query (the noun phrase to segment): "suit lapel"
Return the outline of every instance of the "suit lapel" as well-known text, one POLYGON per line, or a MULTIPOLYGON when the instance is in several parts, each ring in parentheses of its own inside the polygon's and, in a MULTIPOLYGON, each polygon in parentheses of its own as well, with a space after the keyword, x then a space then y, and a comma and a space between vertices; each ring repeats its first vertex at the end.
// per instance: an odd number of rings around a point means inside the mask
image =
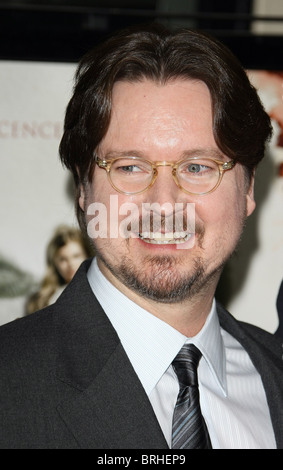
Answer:
POLYGON ((167 448, 167 444, 147 396, 127 356, 113 327, 91 291, 86 275, 89 263, 84 263, 75 277, 56 304, 56 327, 58 342, 58 361, 55 375, 66 387, 66 399, 58 406, 58 412, 82 448, 167 448))
POLYGON ((119 345, 116 351, 112 354, 107 363, 91 385, 74 399, 60 405, 58 411, 78 442, 80 447, 84 448, 109 449, 134 449, 167 448, 167 445, 148 399, 137 377, 128 365, 128 359, 121 345, 119 345))

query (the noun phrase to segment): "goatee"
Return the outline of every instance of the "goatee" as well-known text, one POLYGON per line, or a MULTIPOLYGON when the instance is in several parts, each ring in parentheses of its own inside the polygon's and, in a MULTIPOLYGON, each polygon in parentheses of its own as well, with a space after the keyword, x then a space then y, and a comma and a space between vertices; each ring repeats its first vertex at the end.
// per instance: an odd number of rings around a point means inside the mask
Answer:
POLYGON ((195 259, 193 268, 188 272, 182 273, 181 265, 181 261, 172 256, 157 256, 147 257, 143 262, 143 267, 137 268, 126 256, 118 266, 110 265, 104 257, 97 251, 97 256, 113 275, 124 285, 142 297, 161 303, 166 303, 170 304, 184 301, 189 299, 200 293, 204 285, 214 278, 219 276, 218 270, 209 275, 205 274, 205 269, 200 258, 195 259))

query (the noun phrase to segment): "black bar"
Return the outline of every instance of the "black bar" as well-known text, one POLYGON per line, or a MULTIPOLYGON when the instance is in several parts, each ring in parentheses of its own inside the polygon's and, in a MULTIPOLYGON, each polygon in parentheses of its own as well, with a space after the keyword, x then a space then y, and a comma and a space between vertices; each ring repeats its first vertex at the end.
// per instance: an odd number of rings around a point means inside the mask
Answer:
POLYGON ((13 4, 0 4, 0 10, 8 10, 40 12, 69 13, 97 15, 120 16, 130 17, 132 16, 144 18, 143 17, 155 19, 158 18, 165 18, 172 19, 177 18, 197 20, 210 20, 214 21, 218 20, 237 21, 247 21, 251 22, 255 21, 268 22, 282 22, 282 35, 283 33, 283 16, 256 15, 245 13, 235 13, 209 12, 205 13, 199 12, 192 13, 176 11, 177 12, 167 12, 150 9, 130 8, 102 8, 86 6, 49 5, 13 4))

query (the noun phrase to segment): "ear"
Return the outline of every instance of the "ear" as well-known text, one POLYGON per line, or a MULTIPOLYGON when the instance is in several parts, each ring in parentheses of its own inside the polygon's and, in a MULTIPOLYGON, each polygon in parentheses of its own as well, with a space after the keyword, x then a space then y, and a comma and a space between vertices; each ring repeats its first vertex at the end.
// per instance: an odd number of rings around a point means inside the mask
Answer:
POLYGON ((85 189, 83 184, 81 183, 79 186, 79 193, 78 202, 81 209, 84 212, 86 198, 86 194, 85 189))
POLYGON ((253 212, 256 206, 255 200, 254 197, 254 187, 255 173, 254 171, 250 181, 248 191, 246 195, 246 200, 247 216, 250 216, 253 212))
POLYGON ((84 212, 86 197, 86 190, 80 176, 80 171, 78 167, 76 165, 76 168, 79 184, 77 187, 77 199, 80 209, 84 212))

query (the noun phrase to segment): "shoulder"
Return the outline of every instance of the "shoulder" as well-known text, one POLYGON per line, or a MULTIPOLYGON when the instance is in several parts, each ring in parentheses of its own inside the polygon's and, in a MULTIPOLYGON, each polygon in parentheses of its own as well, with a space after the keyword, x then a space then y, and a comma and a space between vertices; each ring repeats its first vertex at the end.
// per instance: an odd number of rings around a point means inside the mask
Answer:
POLYGON ((14 367, 18 370, 27 370, 30 364, 35 365, 36 362, 44 364, 48 356, 53 356, 54 352, 54 337, 53 306, 42 310, 4 325, 0 327, 0 370, 4 373, 5 369, 9 374, 14 367))
MULTIPOLYGON (((74 310, 73 317, 76 317, 76 311, 85 310, 85 304, 89 303, 92 296, 87 281, 86 274, 89 263, 84 262, 71 283, 64 289, 62 294, 55 303, 39 311, 4 325, 0 327, 0 352, 5 351, 10 354, 13 351, 17 351, 29 349, 49 350, 46 345, 54 343, 54 339, 57 334, 61 336, 60 328, 65 324, 70 316, 70 312, 74 310)), ((2 357, 0 354, 0 363, 2 357)))
POLYGON ((282 341, 273 334, 266 331, 254 325, 236 320, 221 304, 217 303, 217 310, 221 326, 239 341, 252 357, 259 353, 262 357, 267 357, 277 362, 281 369, 283 367, 283 362, 282 358, 283 356, 282 341))

